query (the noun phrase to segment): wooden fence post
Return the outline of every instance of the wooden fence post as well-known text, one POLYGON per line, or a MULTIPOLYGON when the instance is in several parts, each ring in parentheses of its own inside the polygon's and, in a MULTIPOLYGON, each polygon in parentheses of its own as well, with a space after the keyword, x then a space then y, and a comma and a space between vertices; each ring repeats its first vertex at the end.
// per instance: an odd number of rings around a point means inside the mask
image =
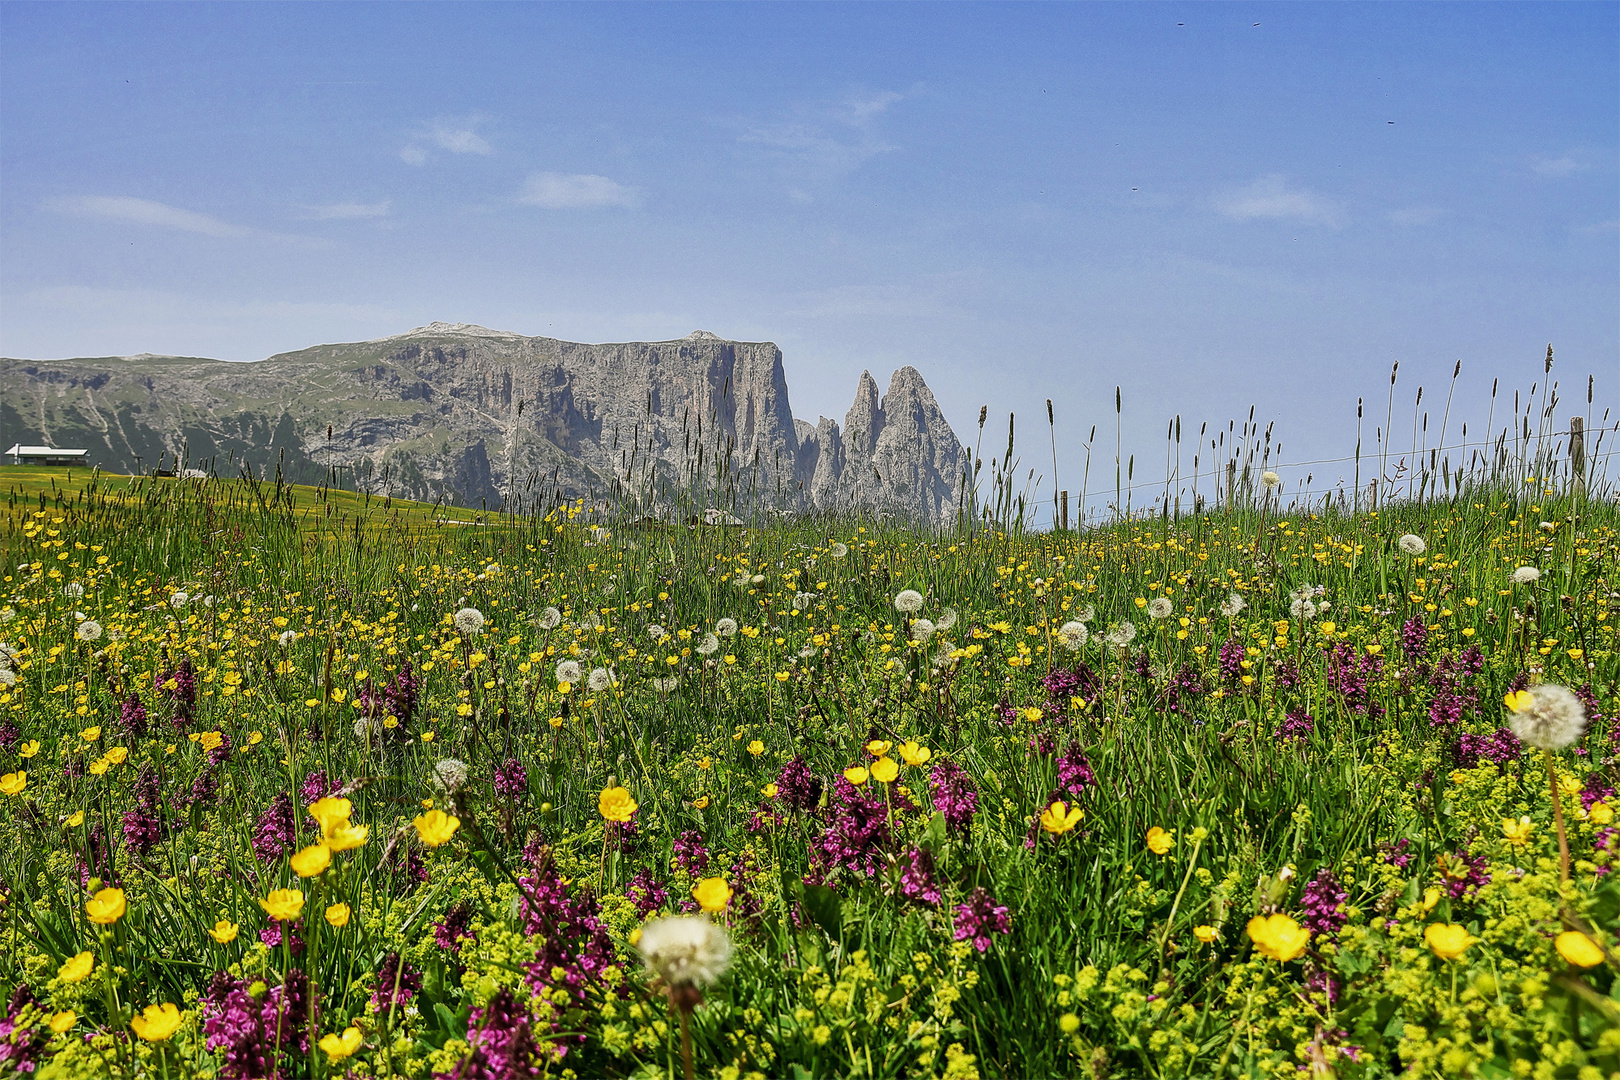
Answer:
POLYGON ((1066 490, 1062 490, 1060 496, 1060 526, 1063 531, 1068 531, 1069 527, 1069 492, 1066 490))

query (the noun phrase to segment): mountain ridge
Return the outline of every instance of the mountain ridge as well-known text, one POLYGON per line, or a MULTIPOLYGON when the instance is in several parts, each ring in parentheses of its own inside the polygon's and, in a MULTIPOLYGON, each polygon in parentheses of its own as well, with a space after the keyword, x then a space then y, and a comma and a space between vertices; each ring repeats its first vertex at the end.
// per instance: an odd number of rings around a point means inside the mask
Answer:
POLYGON ((0 440, 89 446, 102 467, 137 472, 189 455, 192 464, 211 457, 218 473, 241 467, 307 481, 338 469, 358 487, 403 497, 488 507, 532 505, 541 498, 604 497, 662 513, 681 492, 736 509, 875 513, 942 524, 954 514, 967 457, 918 371, 906 366, 893 373, 888 394, 879 397, 871 373, 863 373, 843 429, 824 416, 814 426, 792 416, 780 349, 772 342, 736 342, 702 330, 667 341, 585 344, 461 323, 435 322, 371 341, 316 345, 248 362, 154 355, 36 360, 0 358, 0 440))

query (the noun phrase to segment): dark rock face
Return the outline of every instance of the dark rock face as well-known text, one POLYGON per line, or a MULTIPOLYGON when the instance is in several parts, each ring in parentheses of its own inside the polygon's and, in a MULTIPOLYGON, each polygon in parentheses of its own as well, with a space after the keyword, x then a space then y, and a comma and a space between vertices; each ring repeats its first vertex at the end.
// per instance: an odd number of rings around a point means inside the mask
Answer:
POLYGON ((869 374, 863 375, 843 432, 825 417, 814 427, 792 418, 780 351, 774 344, 727 341, 701 331, 675 341, 588 345, 436 322, 396 337, 355 344, 320 346, 250 364, 153 356, 46 361, 0 359, 0 446, 16 441, 91 447, 93 461, 109 471, 140 472, 164 463, 197 466, 207 460, 221 476, 245 469, 311 483, 332 476, 347 487, 489 509, 532 505, 542 499, 596 497, 630 503, 654 513, 683 501, 754 509, 860 511, 940 523, 953 516, 966 456, 918 373, 909 367, 896 372, 882 400, 869 374))

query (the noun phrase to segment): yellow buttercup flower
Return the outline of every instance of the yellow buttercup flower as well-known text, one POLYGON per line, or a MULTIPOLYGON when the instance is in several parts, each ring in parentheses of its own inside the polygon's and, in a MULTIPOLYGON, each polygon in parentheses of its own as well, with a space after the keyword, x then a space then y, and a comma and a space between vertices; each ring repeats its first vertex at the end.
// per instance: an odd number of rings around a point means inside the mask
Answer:
POLYGON ((691 889, 693 897, 704 911, 713 914, 724 911, 733 896, 734 891, 723 877, 711 877, 700 882, 691 889))
POLYGON ((354 1054, 361 1046, 363 1039, 361 1031, 356 1027, 350 1026, 341 1035, 334 1033, 323 1036, 319 1041, 319 1048, 333 1060, 341 1060, 354 1054))
POLYGON ((0 793, 10 796, 18 795, 26 788, 27 780, 27 771, 18 771, 0 776, 0 793))
POLYGON ((1533 830, 1531 819, 1527 816, 1523 816, 1516 821, 1510 818, 1502 819, 1501 826, 1504 837, 1510 845, 1516 848, 1521 848, 1526 845, 1533 830))
POLYGON ((457 817, 448 815, 441 810, 433 809, 413 819, 413 823, 422 842, 429 847, 437 847, 449 841, 459 828, 460 823, 457 817))
POLYGON ((1426 942, 1434 954, 1442 960, 1452 960, 1461 956, 1478 940, 1469 934, 1465 927, 1455 924, 1436 924, 1426 927, 1424 935, 1426 942))
POLYGON ((1579 967, 1589 968, 1604 962, 1604 951, 1586 935, 1578 931, 1569 930, 1561 933, 1555 938, 1555 946, 1559 954, 1568 962, 1579 967))
POLYGON ((1157 826, 1149 829, 1146 839, 1148 848, 1156 855, 1164 855, 1174 846, 1175 840, 1174 835, 1157 826))
POLYGON ((105 774, 111 768, 111 763, 104 758, 100 758, 90 764, 89 771, 92 775, 100 776, 105 774))
POLYGON ((1510 691, 1504 698, 1505 705, 1511 712, 1518 713, 1534 704, 1534 695, 1528 690, 1510 691))
POLYGON ((132 1019, 130 1026, 142 1040, 150 1042, 160 1042, 168 1039, 178 1030, 181 1020, 181 1013, 174 1004, 166 1003, 159 1005, 148 1005, 141 1014, 132 1019))
POLYGON ((282 922, 295 920, 301 912, 305 902, 304 892, 297 889, 278 889, 270 892, 268 896, 258 902, 272 920, 282 922))
POLYGON ((1588 812, 1588 819, 1596 825, 1609 825, 1614 819, 1613 807, 1602 801, 1593 803, 1588 812))
POLYGON ((870 773, 873 778, 884 783, 891 783, 898 777, 899 765, 891 758, 884 756, 874 761, 870 769, 870 773))
POLYGON ((1219 936, 1218 930, 1214 926, 1206 925, 1200 925, 1194 928, 1195 937, 1203 944, 1210 944, 1217 940, 1219 936))
POLYGON ((604 789, 599 795, 598 811, 605 820, 618 823, 626 823, 630 821, 638 808, 638 804, 628 789, 621 786, 604 789))
POLYGON ((868 742, 865 748, 872 757, 877 758, 886 755, 893 745, 890 741, 874 739, 868 742))
POLYGON ((58 977, 65 981, 73 983, 81 982, 89 976, 94 966, 94 955, 88 951, 82 951, 64 962, 59 969, 58 977))
POLYGON ((220 919, 208 932, 215 942, 222 945, 227 944, 235 940, 239 932, 239 926, 224 919, 220 919))
POLYGON ((345 927, 350 921, 352 910, 348 904, 341 902, 327 907, 325 911, 325 919, 331 925, 338 928, 345 927))
POLYGON ((747 751, 754 756, 758 756, 764 753, 765 748, 763 742, 757 738, 748 742, 747 751))
POLYGON ((94 726, 83 730, 80 734, 83 740, 87 742, 93 742, 99 740, 102 730, 100 726, 94 726))
POLYGON ((40 752, 41 744, 39 740, 30 740, 22 745, 19 750, 19 757, 23 759, 29 759, 35 756, 40 752))
POLYGON ((323 835, 339 824, 346 824, 352 813, 352 804, 349 799, 325 797, 309 805, 308 812, 322 828, 323 835))
POLYGON ((1425 889, 1421 903, 1421 911, 1425 915, 1435 907, 1444 893, 1439 887, 1432 886, 1425 889))
POLYGON ((70 1009, 52 1014, 47 1022, 54 1033, 60 1035, 70 1030, 77 1023, 77 1013, 70 1009))
POLYGON ((323 835, 323 844, 334 852, 350 850, 362 846, 369 838, 369 825, 352 825, 345 821, 334 825, 323 835))
POLYGON ((1040 815, 1040 825, 1046 832, 1059 835, 1069 832, 1083 819, 1083 811, 1080 807, 1068 808, 1063 800, 1056 800, 1040 815))
POLYGON ((1257 951, 1268 958, 1282 962, 1293 961, 1303 954, 1311 936, 1310 932, 1286 914, 1279 913, 1266 917, 1256 916, 1247 923, 1247 932, 1257 951))
POLYGON ((324 872, 330 866, 332 858, 331 849, 324 844, 317 844, 305 848, 290 858, 290 866, 300 877, 307 878, 316 876, 324 872))
POLYGON ((907 741, 899 747, 902 760, 908 766, 921 766, 930 760, 932 755, 930 749, 913 741, 907 741))
POLYGON ((869 776, 869 772, 865 767, 859 766, 853 766, 844 770, 843 775, 852 785, 859 786, 865 784, 869 776))
POLYGON ((114 888, 103 888, 85 903, 86 913, 91 922, 101 925, 111 925, 116 923, 127 911, 125 895, 122 889, 114 888))

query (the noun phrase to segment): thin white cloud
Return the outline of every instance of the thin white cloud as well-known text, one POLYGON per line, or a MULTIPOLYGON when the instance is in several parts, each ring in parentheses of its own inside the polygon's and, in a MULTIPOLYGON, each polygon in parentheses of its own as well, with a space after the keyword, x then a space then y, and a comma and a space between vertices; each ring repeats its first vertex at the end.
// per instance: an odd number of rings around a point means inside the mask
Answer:
POLYGON ((377 203, 342 202, 338 203, 304 207, 305 215, 311 220, 334 220, 371 219, 387 217, 391 209, 391 200, 384 200, 377 203))
POLYGON ((1539 157, 1531 163, 1532 170, 1539 176, 1550 178, 1565 178, 1574 174, 1582 168, 1580 164, 1573 156, 1565 155, 1557 158, 1539 157))
POLYGON ((788 197, 800 202, 810 201, 809 188, 845 177, 873 158, 899 149, 878 131, 879 121, 909 94, 893 91, 882 91, 873 93, 851 94, 835 102, 805 103, 784 116, 739 120, 738 143, 757 148, 786 172, 788 197))
POLYGON ((254 230, 229 223, 214 217, 139 198, 123 196, 77 196, 52 199, 45 204, 51 209, 76 216, 97 217, 130 223, 163 227, 220 238, 242 238, 254 235, 254 230))
POLYGON ((622 207, 633 208, 639 204, 639 193, 634 189, 604 176, 592 174, 568 174, 553 172, 540 172, 529 176, 522 193, 516 198, 519 203, 549 209, 573 209, 607 207, 622 207))
POLYGON ((208 215, 149 200, 127 196, 66 196, 46 200, 46 208, 64 214, 174 230, 221 239, 254 239, 320 246, 326 242, 312 238, 288 235, 239 225, 208 215))
POLYGON ((431 129, 428 136, 439 148, 455 154, 474 154, 487 156, 493 152, 491 145, 470 126, 459 126, 437 123, 431 129))
POLYGON ((1335 228, 1342 226, 1346 216, 1342 206, 1311 191, 1292 185, 1283 174, 1269 174, 1242 188, 1231 190, 1216 196, 1214 204, 1216 209, 1225 216, 1238 220, 1286 219, 1325 225, 1335 228))
POLYGON ((1395 210, 1389 214, 1389 220, 1396 224, 1410 226, 1429 224, 1441 218, 1447 212, 1439 208, 1431 206, 1416 206, 1395 210))
POLYGON ((412 166, 423 166, 429 158, 428 149, 435 149, 458 155, 470 154, 487 156, 493 153, 493 145, 476 129, 486 122, 485 118, 476 116, 463 119, 436 120, 414 134, 411 142, 399 151, 399 158, 412 166))

